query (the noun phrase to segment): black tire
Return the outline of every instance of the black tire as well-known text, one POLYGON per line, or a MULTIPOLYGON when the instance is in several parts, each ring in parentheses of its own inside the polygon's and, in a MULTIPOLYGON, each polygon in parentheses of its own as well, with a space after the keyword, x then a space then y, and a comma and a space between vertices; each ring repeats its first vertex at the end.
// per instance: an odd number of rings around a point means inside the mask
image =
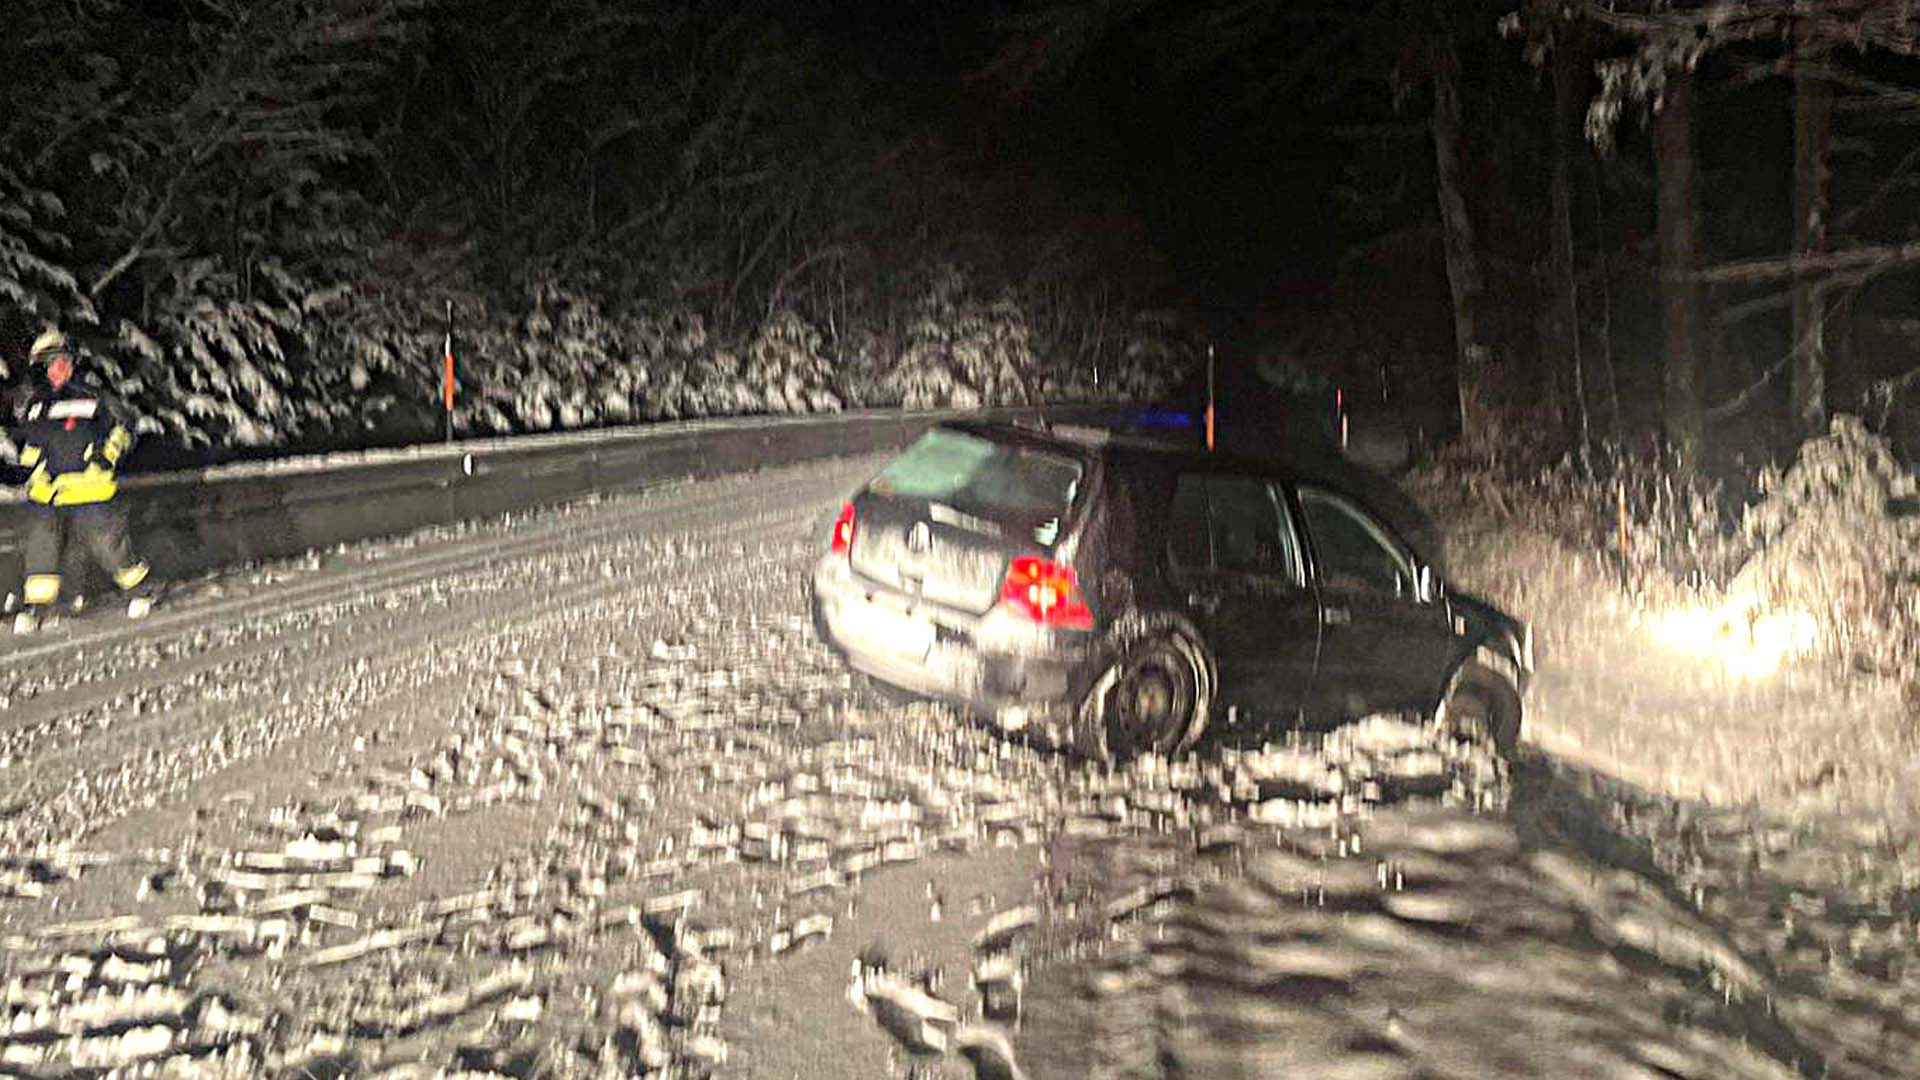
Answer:
POLYGON ((1464 671, 1455 679, 1437 715, 1441 726, 1458 737, 1491 746, 1502 759, 1512 759, 1517 752, 1521 736, 1522 717, 1517 695, 1509 689, 1495 684, 1491 675, 1464 671))
POLYGON ((1078 711, 1074 743, 1081 755, 1102 762, 1124 761, 1148 752, 1169 756, 1190 748, 1202 734, 1212 707, 1214 688, 1213 670, 1202 647, 1185 633, 1167 630, 1121 645, 1114 659, 1090 687, 1078 711))

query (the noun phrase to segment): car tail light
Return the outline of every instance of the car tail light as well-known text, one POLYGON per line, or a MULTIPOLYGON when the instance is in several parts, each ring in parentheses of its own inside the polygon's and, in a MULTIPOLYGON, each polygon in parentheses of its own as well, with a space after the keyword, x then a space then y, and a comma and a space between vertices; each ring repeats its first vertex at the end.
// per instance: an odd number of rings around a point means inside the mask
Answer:
POLYGON ((832 528, 830 543, 830 554, 849 554, 855 533, 855 509, 853 503, 847 503, 842 508, 832 528))
POLYGON ((1078 629, 1092 629, 1093 617, 1080 592, 1075 571, 1070 567, 1037 556, 1019 556, 1012 560, 1001 590, 999 605, 1044 626, 1078 629))

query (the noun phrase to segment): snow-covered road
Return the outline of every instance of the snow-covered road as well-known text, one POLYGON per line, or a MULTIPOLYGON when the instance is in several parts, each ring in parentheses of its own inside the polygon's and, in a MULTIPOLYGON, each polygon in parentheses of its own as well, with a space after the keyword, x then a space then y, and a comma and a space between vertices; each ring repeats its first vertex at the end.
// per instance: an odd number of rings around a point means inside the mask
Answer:
MULTIPOLYGON (((1316 741, 1105 774, 984 733, 940 706, 888 703, 856 688, 807 628, 800 585, 833 510, 877 458, 764 470, 371 544, 192 584, 148 623, 89 614, 38 638, 0 641, 0 1073, 66 1077, 149 1063, 167 1075, 698 1075, 788 1077, 1009 1075, 1054 1076, 1896 1076, 1920 1074, 1913 862, 1882 829, 1781 829, 1760 811, 1685 804, 1536 751, 1508 776, 1480 753, 1379 718, 1316 741)), ((1597 725, 1582 694, 1560 694, 1540 722, 1563 737, 1597 725)))

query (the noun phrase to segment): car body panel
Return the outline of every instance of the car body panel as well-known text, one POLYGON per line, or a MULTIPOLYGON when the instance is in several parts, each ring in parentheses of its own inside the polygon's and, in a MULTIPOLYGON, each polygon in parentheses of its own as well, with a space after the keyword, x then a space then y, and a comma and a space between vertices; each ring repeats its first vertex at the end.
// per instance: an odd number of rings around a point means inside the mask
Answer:
POLYGON ((1284 486, 1269 477, 1202 462, 1181 470, 1175 481, 1167 515, 1174 535, 1166 548, 1168 578, 1182 595, 1192 620, 1201 626, 1218 668, 1218 698, 1236 724, 1294 723, 1307 699, 1319 648, 1320 604, 1305 575, 1301 540, 1286 502, 1284 486))
POLYGON ((1311 712, 1324 719, 1348 719, 1376 712, 1420 711, 1428 707, 1457 661, 1461 648, 1439 596, 1421 594, 1418 558, 1378 518, 1351 496, 1307 482, 1295 488, 1313 550, 1314 574, 1321 600, 1322 639, 1311 712))

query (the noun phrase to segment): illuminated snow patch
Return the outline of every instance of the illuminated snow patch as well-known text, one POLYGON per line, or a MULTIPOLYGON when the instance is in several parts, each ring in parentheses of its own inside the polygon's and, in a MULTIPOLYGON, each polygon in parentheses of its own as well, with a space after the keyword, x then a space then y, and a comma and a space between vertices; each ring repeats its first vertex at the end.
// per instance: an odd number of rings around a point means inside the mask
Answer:
POLYGON ((1731 674, 1747 678, 1762 678, 1775 672, 1786 659, 1811 654, 1819 643, 1819 625, 1811 614, 1801 609, 1778 609, 1757 612, 1739 603, 1690 603, 1646 616, 1643 622, 1654 638, 1672 649, 1704 659, 1717 659, 1731 674))

